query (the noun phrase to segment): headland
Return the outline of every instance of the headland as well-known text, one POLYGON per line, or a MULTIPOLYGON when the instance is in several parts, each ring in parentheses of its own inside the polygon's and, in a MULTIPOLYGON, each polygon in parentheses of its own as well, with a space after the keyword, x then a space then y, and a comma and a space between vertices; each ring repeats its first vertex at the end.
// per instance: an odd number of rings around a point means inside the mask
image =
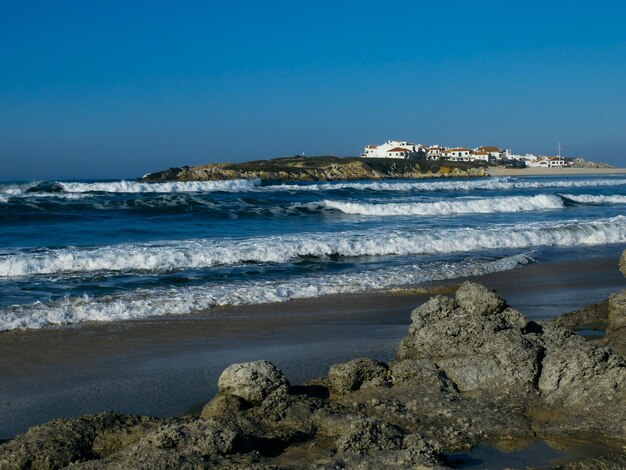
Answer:
POLYGON ((141 182, 191 181, 205 181, 239 179, 259 179, 263 181, 334 181, 351 180, 455 177, 487 176, 486 165, 478 162, 455 162, 390 159, 324 156, 325 157, 312 157, 294 156, 238 163, 219 163, 173 168, 145 175, 137 180, 141 182))
POLYGON ((483 161, 440 160, 386 158, 342 157, 324 156, 316 157, 295 156, 236 163, 215 163, 192 166, 175 167, 147 174, 136 181, 149 183, 162 182, 210 181, 244 179, 257 179, 271 182, 276 181, 289 182, 406 179, 499 176, 563 176, 625 174, 626 168, 617 168, 596 166, 591 162, 579 167, 526 167, 522 168, 491 165, 483 161))

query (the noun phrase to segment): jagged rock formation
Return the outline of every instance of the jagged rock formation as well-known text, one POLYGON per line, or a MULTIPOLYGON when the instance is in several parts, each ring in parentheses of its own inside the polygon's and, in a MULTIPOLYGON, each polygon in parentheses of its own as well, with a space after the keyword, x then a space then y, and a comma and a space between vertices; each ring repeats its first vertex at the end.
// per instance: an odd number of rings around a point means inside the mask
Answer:
POLYGON ((202 181, 240 179, 251 179, 293 181, 327 181, 396 178, 452 177, 475 176, 488 176, 483 164, 442 162, 433 161, 425 162, 410 160, 376 159, 327 157, 287 157, 268 160, 263 160, 241 163, 208 164, 191 167, 174 168, 146 175, 138 180, 144 182, 185 181, 202 181))
POLYGON ((328 376, 328 383, 329 389, 335 393, 344 393, 370 387, 379 387, 388 383, 389 371, 387 364, 367 358, 360 358, 341 364, 335 364, 330 368, 328 376))
MULTIPOLYGON (((491 442, 505 448, 521 447, 540 438, 558 441, 559 437, 583 433, 612 442, 612 451, 584 462, 603 468, 618 468, 626 459, 626 362, 610 349, 594 345, 568 330, 553 323, 529 321, 488 288, 474 283, 464 283, 453 298, 436 296, 412 312, 409 333, 402 341, 392 365, 364 357, 332 366, 327 376, 300 386, 293 386, 276 366, 266 361, 230 365, 218 380, 218 394, 203 409, 200 417, 157 419, 107 413, 74 419, 53 421, 33 428, 0 447, 0 469, 48 469, 65 467, 82 469, 229 468, 257 466, 263 468, 447 468, 444 452, 468 448, 480 442, 491 442)), ((561 468, 586 468, 573 464, 561 468)))
MULTIPOLYGON (((626 357, 626 289, 610 295, 607 299, 600 303, 589 306, 577 311, 568 313, 558 317, 553 320, 554 324, 567 328, 574 331, 587 329, 596 330, 604 330, 605 334, 603 338, 592 340, 595 344, 608 346, 623 357, 626 357)), ((626 249, 622 254, 619 263, 620 270, 626 277, 626 249)))
POLYGON ((614 166, 601 162, 596 162, 584 160, 583 158, 575 158, 572 164, 572 167, 577 168, 615 168, 614 166))

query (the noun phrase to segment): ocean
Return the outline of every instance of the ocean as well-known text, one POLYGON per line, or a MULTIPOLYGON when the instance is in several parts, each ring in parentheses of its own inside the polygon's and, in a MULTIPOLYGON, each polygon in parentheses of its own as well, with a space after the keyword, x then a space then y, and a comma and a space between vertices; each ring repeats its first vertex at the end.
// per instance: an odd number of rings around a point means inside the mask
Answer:
POLYGON ((95 321, 105 322, 169 315, 182 315, 207 310, 215 306, 271 303, 343 293, 359 293, 422 285, 428 283, 509 270, 530 263, 543 263, 563 257, 583 258, 603 255, 609 247, 626 243, 626 177, 605 175, 570 177, 508 177, 463 179, 399 180, 288 184, 243 180, 204 182, 141 183, 129 181, 0 182, 0 331, 95 321))

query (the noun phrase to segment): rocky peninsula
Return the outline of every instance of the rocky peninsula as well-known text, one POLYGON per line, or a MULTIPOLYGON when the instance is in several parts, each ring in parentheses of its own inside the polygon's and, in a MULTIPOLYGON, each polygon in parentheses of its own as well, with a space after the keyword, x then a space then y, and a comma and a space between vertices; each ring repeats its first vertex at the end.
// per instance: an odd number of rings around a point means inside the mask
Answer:
POLYGON ((487 176, 486 165, 480 163, 428 161, 347 157, 311 157, 295 156, 238 163, 221 163, 175 168, 148 174, 137 180, 141 182, 188 181, 203 181, 241 179, 259 179, 263 181, 331 181, 373 179, 455 177, 487 176))
MULTIPOLYGON (((0 469, 80 469, 227 468, 254 467, 263 468, 459 468, 450 455, 484 443, 506 450, 522 449, 539 440, 557 448, 572 440, 597 442, 604 451, 555 467, 574 469, 592 468, 605 469, 626 467, 626 364, 622 338, 626 317, 626 289, 612 296, 603 304, 545 322, 529 321, 495 292, 477 283, 465 282, 452 297, 437 295, 411 312, 411 326, 400 344, 394 361, 387 363, 365 357, 332 366, 325 377, 294 386, 275 364, 263 360, 234 364, 224 370, 217 383, 218 393, 197 415, 162 419, 109 412, 72 419, 56 420, 33 428, 0 446, 0 469), (590 326, 607 330, 605 338, 588 341, 573 331, 590 326)), ((619 264, 626 275, 626 251, 619 264)))

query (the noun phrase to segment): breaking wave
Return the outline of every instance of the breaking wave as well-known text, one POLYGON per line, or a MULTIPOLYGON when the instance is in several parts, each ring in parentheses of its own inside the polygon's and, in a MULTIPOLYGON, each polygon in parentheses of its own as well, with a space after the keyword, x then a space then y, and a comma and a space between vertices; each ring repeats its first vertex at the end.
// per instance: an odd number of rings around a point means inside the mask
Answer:
POLYGON ((480 275, 508 270, 527 263, 532 259, 526 255, 518 255, 491 261, 470 259, 459 263, 433 263, 425 265, 415 265, 346 274, 310 276, 282 281, 246 282, 234 285, 210 286, 153 290, 141 289, 125 294, 97 298, 86 296, 78 298, 68 298, 47 304, 39 302, 31 304, 13 306, 0 310, 0 331, 31 328, 41 328, 52 325, 70 324, 89 321, 111 321, 177 314, 185 314, 206 310, 216 306, 271 303, 343 293, 359 293, 396 287, 414 285, 426 282, 480 275))
POLYGON ((608 219, 515 225, 496 225, 485 228, 428 229, 419 231, 373 229, 364 231, 351 231, 327 233, 311 233, 236 239, 204 239, 155 243, 113 245, 89 249, 67 248, 39 250, 35 252, 19 252, 0 255, 0 277, 11 277, 29 275, 107 271, 112 272, 164 272, 248 263, 289 263, 312 257, 346 257, 458 253, 489 249, 524 248, 538 246, 563 246, 596 245, 626 242, 626 217, 618 216, 608 219))
POLYGON ((580 195, 565 194, 560 195, 567 200, 582 204, 626 204, 626 196, 622 195, 580 195))
POLYGON ((393 182, 387 181, 364 182, 323 183, 313 184, 285 184, 265 186, 258 189, 269 191, 321 191, 349 189, 367 191, 441 191, 464 190, 494 190, 517 189, 555 188, 572 187, 595 187, 625 185, 626 179, 620 178, 592 179, 537 180, 520 180, 509 177, 501 178, 477 179, 408 182, 404 181, 393 182))
POLYGON ((335 209, 347 214, 374 216, 425 216, 486 213, 516 212, 549 209, 559 209, 564 207, 563 201, 560 197, 553 195, 538 195, 529 197, 520 196, 483 199, 450 199, 433 202, 415 203, 389 203, 377 204, 326 200, 321 203, 325 207, 335 209))
POLYGON ((206 192, 223 191, 230 192, 249 191, 260 185, 260 179, 239 179, 237 180, 203 181, 152 183, 143 183, 131 181, 97 182, 43 182, 18 185, 5 185, 0 188, 0 194, 12 196, 24 195, 58 197, 59 194, 68 193, 151 193, 206 192))
POLYGON ((130 181, 96 182, 44 182, 21 184, 0 185, 0 196, 35 195, 52 197, 64 192, 69 193, 179 193, 224 191, 225 192, 248 192, 252 191, 269 192, 356 190, 356 191, 450 191, 525 189, 583 187, 596 187, 626 185, 625 178, 543 180, 522 180, 509 177, 496 177, 498 178, 427 181, 383 181, 319 183, 309 184, 287 183, 262 186, 260 179, 248 179, 208 181, 145 183, 130 181))
POLYGON ((206 181, 178 182, 152 183, 144 183, 124 181, 120 181, 104 183, 60 183, 66 192, 96 192, 119 193, 158 193, 191 192, 226 191, 231 192, 246 191, 256 187, 260 184, 260 180, 256 179, 240 179, 236 180, 206 181))

